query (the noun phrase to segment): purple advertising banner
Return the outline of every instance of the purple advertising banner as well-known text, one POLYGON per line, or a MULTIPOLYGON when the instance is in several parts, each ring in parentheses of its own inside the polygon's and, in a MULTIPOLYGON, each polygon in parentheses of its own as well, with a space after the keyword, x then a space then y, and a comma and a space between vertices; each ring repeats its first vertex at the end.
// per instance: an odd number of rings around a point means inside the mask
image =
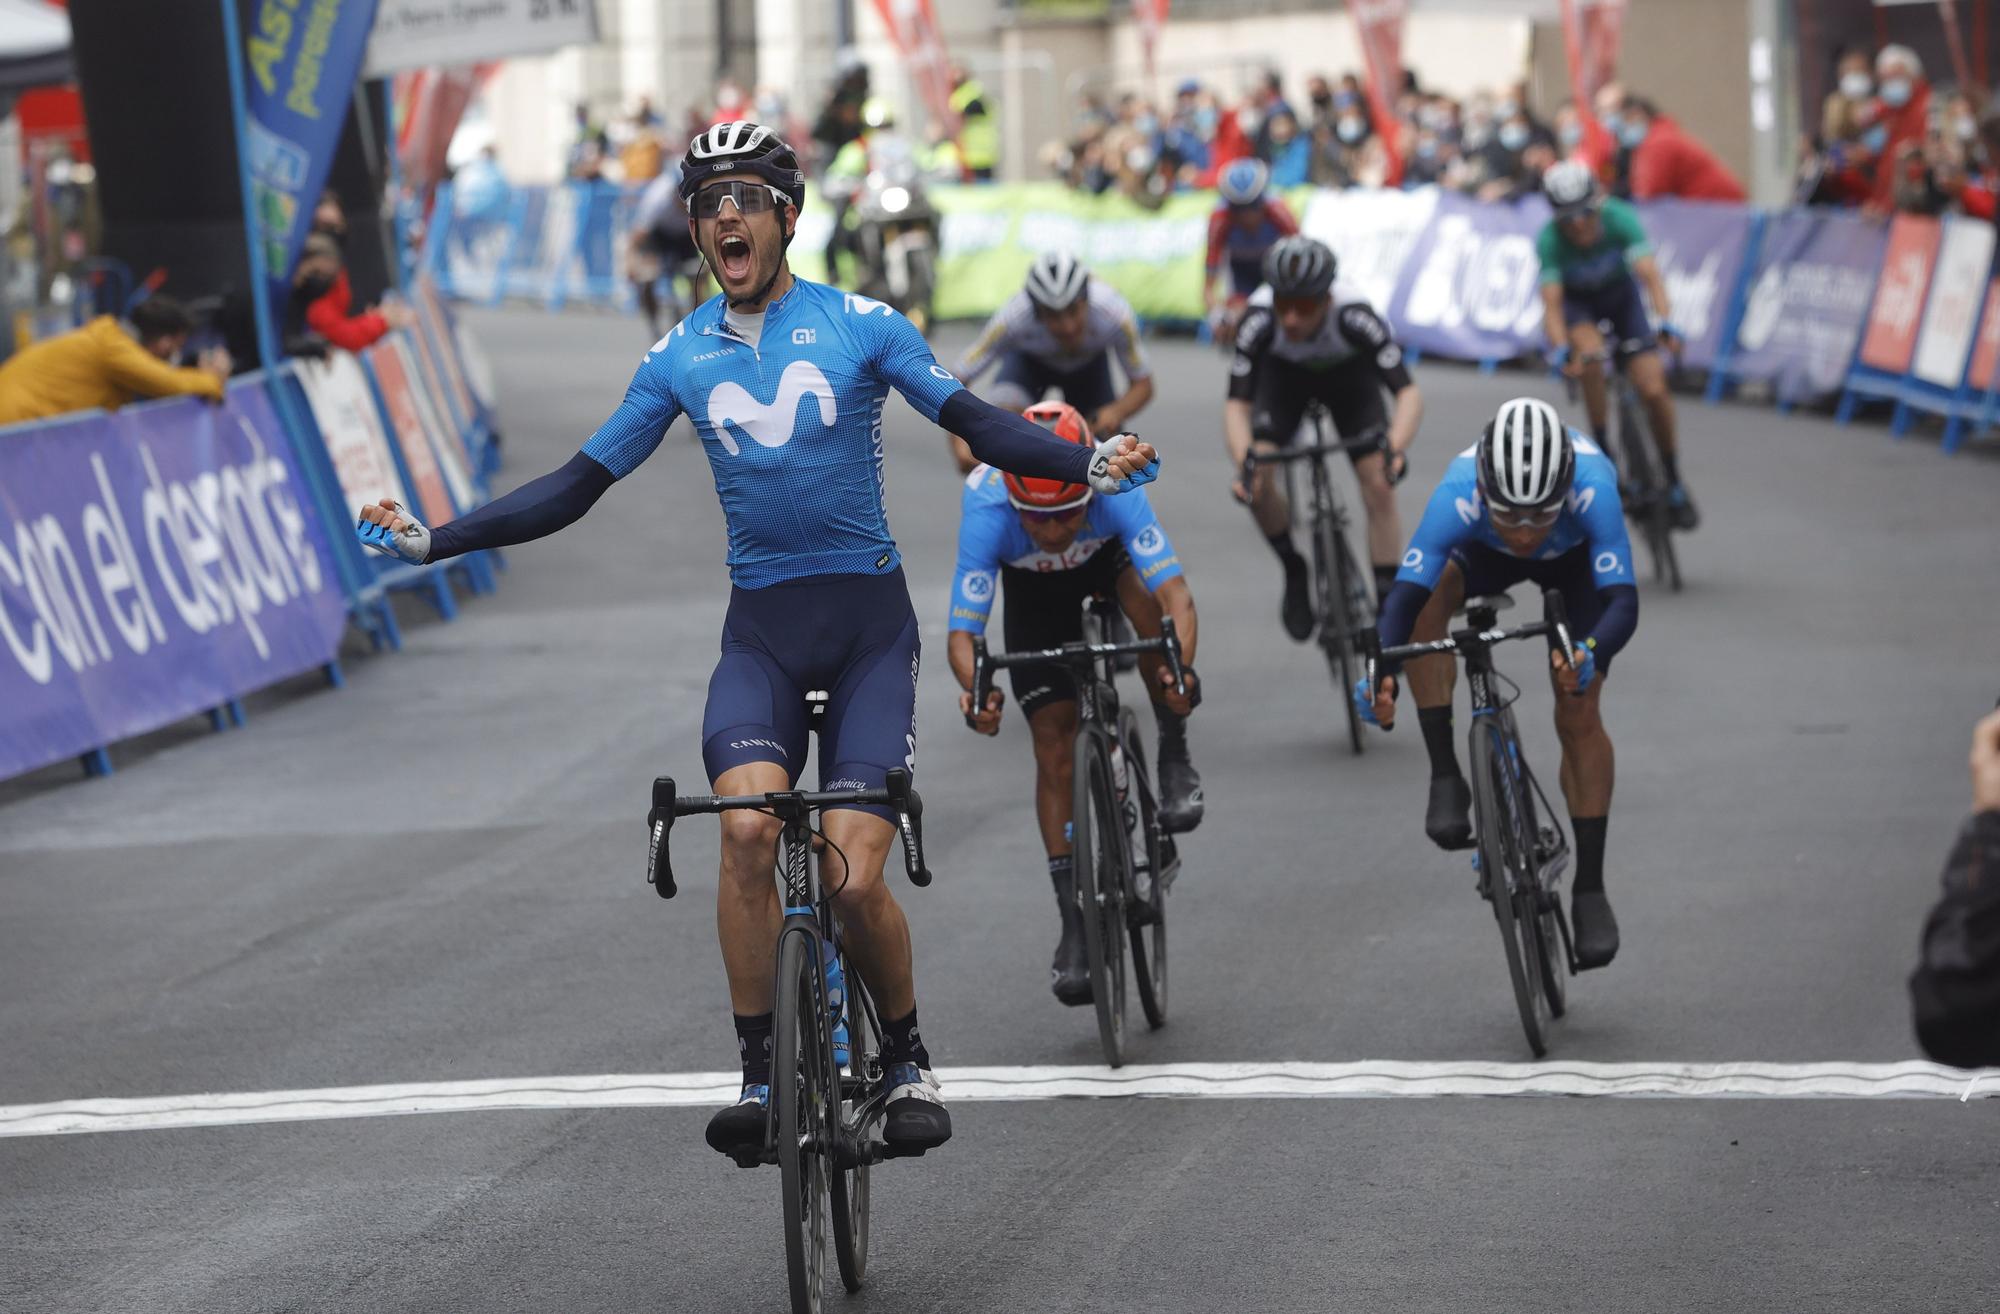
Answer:
POLYGON ((1544 340, 1535 239, 1551 213, 1539 196, 1514 205, 1478 202, 1450 192, 1441 192, 1427 227, 1409 250, 1387 314, 1404 346, 1461 360, 1507 359, 1540 349, 1544 340))
POLYGON ((1684 334, 1683 364, 1698 369, 1709 369, 1717 358, 1733 295, 1747 255, 1754 212, 1742 205, 1672 200, 1646 202, 1639 207, 1644 226, 1656 249, 1656 258, 1667 288, 1674 325, 1684 334))
POLYGON ((1769 381, 1781 401, 1793 402, 1832 395, 1841 390, 1868 311, 1887 238, 1886 226, 1848 210, 1808 209, 1773 213, 1768 222, 1728 372, 1732 378, 1769 381))
POLYGON ((232 387, 225 405, 181 400, 0 434, 0 779, 174 722, 332 660, 345 625, 346 608, 320 524, 307 512, 308 494, 265 391, 255 383, 232 387))

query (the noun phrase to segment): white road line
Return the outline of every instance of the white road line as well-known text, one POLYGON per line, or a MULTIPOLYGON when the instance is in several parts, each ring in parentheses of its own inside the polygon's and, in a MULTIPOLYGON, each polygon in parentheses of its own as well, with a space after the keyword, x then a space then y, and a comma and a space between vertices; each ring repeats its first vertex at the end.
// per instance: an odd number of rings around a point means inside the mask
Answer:
MULTIPOLYGON (((1560 1096, 1638 1098, 1884 1099, 2000 1098, 2000 1082, 1978 1088, 1979 1074, 1927 1063, 1517 1063, 1380 1061, 1336 1063, 1198 1063, 1101 1067, 971 1067, 939 1070, 947 1096, 956 1101, 1020 1101, 1062 1098, 1405 1098, 1489 1096, 1560 1096)), ((706 1106, 725 1103, 737 1095, 738 1075, 731 1072, 563 1076, 137 1098, 86 1099, 0 1107, 0 1137, 301 1121, 444 1112, 706 1106)))

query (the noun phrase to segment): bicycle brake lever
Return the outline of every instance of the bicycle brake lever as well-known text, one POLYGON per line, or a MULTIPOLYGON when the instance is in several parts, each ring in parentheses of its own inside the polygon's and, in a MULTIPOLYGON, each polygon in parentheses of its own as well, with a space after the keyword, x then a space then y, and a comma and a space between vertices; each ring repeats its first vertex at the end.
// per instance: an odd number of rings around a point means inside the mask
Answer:
POLYGON ((904 849, 906 872, 912 884, 918 887, 928 887, 932 881, 932 875, 924 861, 921 824, 922 803, 920 797, 911 786, 909 772, 901 767, 887 772, 886 789, 897 815, 897 822, 904 849))
POLYGON ((652 795, 652 808, 648 813, 649 836, 647 878, 662 899, 672 899, 677 892, 671 867, 669 837, 674 818, 674 807, 676 796, 675 781, 668 776, 655 779, 652 795))
POLYGON ((1544 591, 1545 620, 1549 627, 1551 636, 1561 653, 1568 668, 1574 673, 1576 666, 1575 650, 1567 622, 1566 602, 1559 590, 1551 588, 1544 591))
POLYGON ((1161 620, 1162 634, 1166 658, 1173 680, 1176 696, 1185 697, 1187 693, 1179 643, 1172 616, 1163 616, 1161 620))

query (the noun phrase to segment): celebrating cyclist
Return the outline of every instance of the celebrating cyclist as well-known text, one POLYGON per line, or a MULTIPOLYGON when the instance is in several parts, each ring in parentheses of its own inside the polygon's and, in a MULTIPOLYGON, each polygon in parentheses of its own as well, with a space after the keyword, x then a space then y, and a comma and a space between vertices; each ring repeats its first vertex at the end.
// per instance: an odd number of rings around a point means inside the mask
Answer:
MULTIPOLYGON (((881 404, 892 386, 927 419, 965 435, 981 458, 1010 472, 1082 483, 1108 495, 1152 479, 1157 454, 1125 435, 1086 449, 978 400, 938 363, 912 324, 880 303, 793 277, 786 259, 806 190, 795 152, 769 129, 747 121, 716 124, 690 142, 680 184, 698 246, 722 289, 647 352, 617 410, 565 466, 452 523, 430 531, 390 501, 363 509, 362 541, 416 563, 538 538, 568 526, 656 449, 676 416, 689 414, 709 460, 727 523, 731 596, 703 720, 703 758, 715 792, 737 796, 787 790, 800 778, 808 745, 807 691, 828 691, 819 729, 821 788, 883 788, 888 769, 913 766, 918 627, 882 503, 881 404)), ((943 1143, 952 1130, 918 1029, 908 925, 881 874, 897 828, 881 809, 849 807, 824 814, 828 851, 845 859, 831 885, 846 945, 882 1012, 886 1142, 905 1153, 943 1143)), ((717 917, 744 1076, 741 1100, 712 1118, 706 1139, 725 1153, 762 1144, 768 1108, 775 950, 782 919, 773 873, 779 822, 748 810, 724 815, 717 917)))
MULTIPOLYGON (((1115 598, 1139 635, 1160 635, 1162 615, 1172 617, 1183 651, 1185 694, 1176 694, 1164 660, 1150 655, 1141 662, 1158 725, 1162 826, 1171 833, 1192 830, 1205 809, 1200 778, 1189 760, 1185 718, 1201 696, 1193 666, 1197 613, 1179 560, 1142 490, 1116 499, 1096 498, 1091 487, 1070 481, 1009 474, 981 465, 966 479, 947 647, 950 663, 963 689, 961 709, 981 734, 998 734, 1003 697, 993 689, 984 708, 973 710, 974 636, 984 633, 997 592, 1005 592, 1004 635, 1009 650, 1050 648, 1082 639, 1082 603, 1092 596, 1115 598)), ((1078 727, 1076 684, 1067 666, 1049 664, 1009 668, 1015 699, 1028 719, 1036 765, 1036 810, 1061 915, 1061 935, 1052 966, 1054 994, 1066 1005, 1092 1002, 1081 910, 1076 903, 1071 842, 1073 749, 1078 727)), ((1094 446, 1089 426, 1074 407, 1053 400, 1028 407, 1025 417, 1084 449, 1094 446)))
POLYGON ((1646 412, 1663 463, 1675 525, 1685 531, 1698 525, 1698 513, 1683 483, 1679 467, 1675 408, 1664 364, 1653 343, 1674 344, 1682 337, 1671 321, 1671 309, 1665 282, 1635 208, 1625 201, 1604 195, 1588 166, 1571 160, 1551 167, 1544 177, 1543 189, 1555 212, 1536 240, 1546 330, 1552 362, 1580 381, 1593 439, 1607 454, 1608 410, 1603 354, 1623 346, 1633 353, 1624 366, 1646 412), (1656 332, 1647 319, 1646 300, 1660 323, 1656 332), (1609 323, 1616 340, 1608 344, 1599 325, 1609 323))
MULTIPOLYGON (((1378 631, 1383 647, 1442 639, 1464 598, 1494 594, 1523 581, 1561 590, 1576 641, 1573 671, 1560 652, 1552 652, 1556 728, 1562 747, 1561 780, 1577 844, 1572 919, 1580 967, 1609 964, 1619 947, 1618 925, 1604 891, 1603 858, 1613 782, 1613 746, 1600 717, 1600 700, 1610 661, 1632 636, 1638 620, 1638 597, 1613 465, 1594 444, 1567 429, 1551 405, 1528 397, 1504 402, 1474 447, 1454 459, 1432 497, 1380 613, 1378 631)), ((1425 831, 1443 849, 1471 847, 1470 791, 1455 754, 1451 711, 1456 664, 1448 654, 1410 661, 1408 671, 1431 771, 1425 831)), ((1398 682, 1391 673, 1380 679, 1372 702, 1364 680, 1354 692, 1365 717, 1391 727, 1398 682)))
POLYGON ((1203 291, 1204 315, 1215 328, 1216 341, 1227 344, 1235 332, 1249 298, 1264 280, 1263 265, 1266 255, 1279 240, 1300 231, 1296 220, 1281 198, 1268 195, 1269 166, 1252 156, 1233 161, 1222 169, 1217 181, 1221 201, 1210 214, 1203 291), (1231 288, 1226 296, 1219 289, 1226 261, 1231 288))
MULTIPOLYGON (((1384 438, 1378 450, 1350 454, 1368 518, 1369 549, 1379 598, 1394 580, 1403 531, 1393 489, 1408 467, 1405 454, 1421 423, 1424 402, 1389 327, 1359 293, 1336 282, 1336 259, 1325 243, 1294 235, 1274 245, 1264 260, 1265 285, 1254 295, 1237 336, 1224 413, 1224 437, 1232 464, 1239 470, 1253 447, 1269 453, 1292 443, 1310 402, 1325 405, 1339 434, 1348 440, 1378 431, 1384 438), (1393 397, 1393 410, 1384 409, 1384 391, 1393 397)), ((1292 539, 1292 514, 1280 481, 1268 466, 1256 467, 1247 488, 1239 477, 1233 490, 1245 502, 1284 569, 1282 620, 1287 633, 1303 643, 1314 629, 1309 570, 1292 539)))
MULTIPOLYGON (((1111 286, 1095 278, 1070 252, 1058 249, 1039 254, 1031 264, 1024 287, 996 312, 953 371, 969 386, 997 363, 1001 368, 986 399, 1011 411, 1021 411, 1053 390, 1088 419, 1093 432, 1117 432, 1153 399, 1154 387, 1150 367, 1140 343, 1138 321, 1126 300, 1111 286), (1115 354, 1126 383, 1123 393, 1117 392, 1110 364, 1115 354)), ((969 473, 976 462, 962 440, 953 444, 962 471, 969 473)))

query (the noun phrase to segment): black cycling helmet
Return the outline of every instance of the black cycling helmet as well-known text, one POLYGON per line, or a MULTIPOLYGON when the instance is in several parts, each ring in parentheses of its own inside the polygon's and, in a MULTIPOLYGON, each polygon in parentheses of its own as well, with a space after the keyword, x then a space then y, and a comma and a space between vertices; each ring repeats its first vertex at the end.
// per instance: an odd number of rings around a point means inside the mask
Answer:
POLYGON ((1337 262, 1332 250, 1322 242, 1299 233, 1280 239, 1266 252, 1261 273, 1275 296, 1286 298, 1306 298, 1324 295, 1334 283, 1337 262))
POLYGON ((746 121, 719 123, 692 138, 682 162, 678 193, 685 204, 702 184, 720 174, 751 173, 787 194, 796 209, 803 211, 805 196, 805 176, 794 150, 770 128, 746 121))

